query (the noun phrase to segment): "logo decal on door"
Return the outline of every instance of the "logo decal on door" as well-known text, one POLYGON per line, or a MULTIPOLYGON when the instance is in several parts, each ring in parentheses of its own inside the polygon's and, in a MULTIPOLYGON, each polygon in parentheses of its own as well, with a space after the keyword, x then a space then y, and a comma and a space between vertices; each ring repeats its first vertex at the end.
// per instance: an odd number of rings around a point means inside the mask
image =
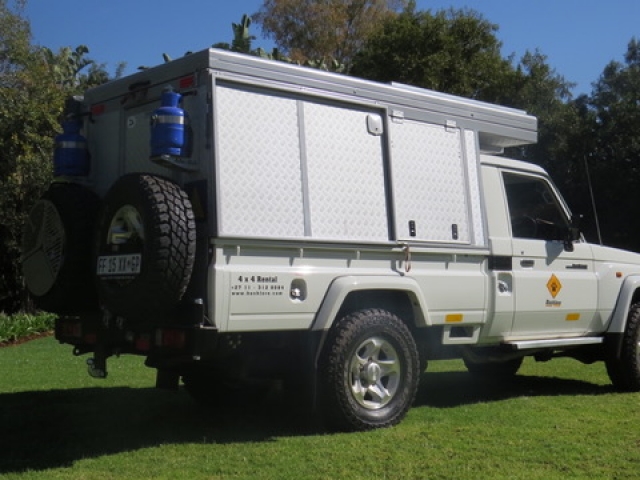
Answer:
POLYGON ((552 274, 547 283, 547 288, 553 299, 554 297, 554 300, 562 288, 562 285, 560 281, 555 275, 556 274, 552 274))

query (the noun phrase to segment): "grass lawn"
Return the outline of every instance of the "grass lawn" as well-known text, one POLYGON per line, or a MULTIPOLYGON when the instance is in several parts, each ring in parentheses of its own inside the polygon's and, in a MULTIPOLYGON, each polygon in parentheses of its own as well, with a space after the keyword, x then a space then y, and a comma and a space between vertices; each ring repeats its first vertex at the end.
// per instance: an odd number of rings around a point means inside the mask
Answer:
POLYGON ((144 367, 141 357, 126 357, 109 360, 110 375, 106 380, 93 380, 86 374, 85 357, 71 357, 71 347, 58 345, 53 338, 42 338, 22 345, 0 348, 0 477, 20 479, 134 479, 138 478, 195 479, 360 479, 564 479, 568 478, 621 479, 640 478, 640 394, 622 394, 613 392, 602 364, 586 366, 565 358, 541 364, 527 358, 517 378, 511 384, 490 385, 472 380, 460 361, 432 362, 422 380, 422 386, 415 405, 403 423, 395 428, 355 434, 327 434, 304 413, 288 405, 277 394, 241 405, 207 409, 196 407, 185 393, 154 390, 154 371, 144 367))

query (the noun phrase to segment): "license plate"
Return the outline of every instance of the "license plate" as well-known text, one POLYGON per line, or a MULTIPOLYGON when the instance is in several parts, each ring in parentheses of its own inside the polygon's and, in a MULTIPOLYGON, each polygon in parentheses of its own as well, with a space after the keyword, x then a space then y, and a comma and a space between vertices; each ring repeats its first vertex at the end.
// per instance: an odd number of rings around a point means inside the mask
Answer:
POLYGON ((116 255, 102 256, 98 257, 97 266, 97 275, 102 276, 111 276, 134 275, 139 274, 141 270, 141 254, 127 254, 125 255, 116 255))

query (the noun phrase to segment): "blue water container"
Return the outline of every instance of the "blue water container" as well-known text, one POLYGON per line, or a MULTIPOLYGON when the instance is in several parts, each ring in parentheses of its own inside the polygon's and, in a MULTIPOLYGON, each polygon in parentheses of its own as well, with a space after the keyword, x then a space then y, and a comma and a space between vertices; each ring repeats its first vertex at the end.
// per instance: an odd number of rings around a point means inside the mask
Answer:
POLYGON ((151 157, 157 157, 166 155, 173 156, 183 156, 186 143, 185 125, 186 121, 184 110, 178 106, 181 99, 182 95, 171 90, 166 90, 162 93, 161 100, 161 106, 152 114, 151 131, 151 157))
POLYGON ((62 122, 63 133, 55 137, 54 164, 54 176, 88 176, 90 169, 90 164, 86 139, 79 133, 82 126, 82 121, 77 119, 69 119, 62 122))

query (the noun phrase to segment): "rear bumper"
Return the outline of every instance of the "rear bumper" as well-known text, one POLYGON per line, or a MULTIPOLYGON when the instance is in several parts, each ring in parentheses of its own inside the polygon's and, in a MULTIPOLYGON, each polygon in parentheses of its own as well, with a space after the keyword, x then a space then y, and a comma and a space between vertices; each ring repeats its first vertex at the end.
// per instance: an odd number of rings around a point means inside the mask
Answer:
POLYGON ((170 367, 205 360, 215 354, 220 336, 216 328, 203 325, 182 325, 150 326, 142 325, 131 327, 116 322, 105 322, 99 313, 75 317, 61 317, 55 321, 55 337, 60 343, 72 345, 77 356, 87 353, 104 352, 107 356, 125 354, 145 356, 149 365, 157 368, 170 367))

